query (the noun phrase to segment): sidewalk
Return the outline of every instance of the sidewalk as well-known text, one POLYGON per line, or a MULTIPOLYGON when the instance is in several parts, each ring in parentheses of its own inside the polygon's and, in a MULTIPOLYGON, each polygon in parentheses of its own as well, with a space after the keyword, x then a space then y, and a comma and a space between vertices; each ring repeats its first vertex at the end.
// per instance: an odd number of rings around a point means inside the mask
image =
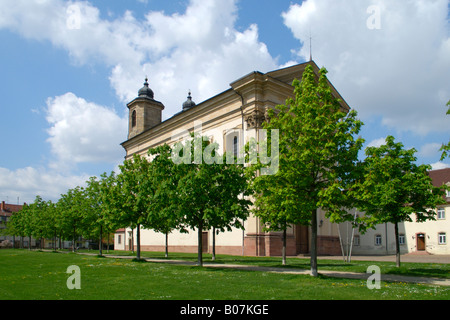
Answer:
MULTIPOLYGON (((211 268, 231 268, 237 270, 267 272, 291 274, 296 274, 309 275, 311 270, 306 270, 291 268, 280 268, 229 264, 217 264, 209 262, 204 262, 202 267, 211 268)), ((381 274, 381 281, 418 283, 427 285, 450 286, 450 279, 425 277, 417 277, 397 275, 393 275, 381 274)), ((337 271, 319 270, 319 274, 331 277, 353 279, 367 280, 371 274, 367 273, 361 273, 337 271)), ((169 260, 149 258, 142 258, 142 260, 155 263, 166 263, 178 265, 195 266, 197 262, 193 262, 181 260, 169 260)), ((134 256, 123 256, 105 255, 105 257, 114 258, 123 258, 134 259, 134 256)), ((324 257, 319 257, 317 258, 321 259, 324 257)), ((354 260, 358 260, 356 256, 354 260)), ((370 257, 374 259, 378 257, 370 257)), ((385 259, 390 257, 384 257, 385 259)))

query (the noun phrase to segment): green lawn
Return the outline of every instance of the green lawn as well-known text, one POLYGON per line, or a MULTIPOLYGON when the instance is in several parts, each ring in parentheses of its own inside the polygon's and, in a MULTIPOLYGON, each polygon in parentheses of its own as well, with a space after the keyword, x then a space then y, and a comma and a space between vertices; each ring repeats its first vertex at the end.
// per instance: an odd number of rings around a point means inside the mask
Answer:
MULTIPOLYGON (((384 262, 358 261, 354 260, 350 263, 347 263, 342 260, 336 260, 322 259, 318 258, 318 266, 319 270, 327 270, 342 271, 366 273, 368 267, 372 265, 379 266, 383 274, 396 274, 408 276, 433 277, 442 278, 450 278, 450 264, 420 263, 401 263, 401 267, 397 268, 394 262, 384 262)), ((297 268, 306 270, 310 270, 310 258, 287 257, 287 266, 282 266, 280 257, 251 257, 220 255, 216 255, 216 261, 213 262, 217 264, 224 263, 250 265, 269 267, 274 267, 297 268)), ((181 253, 169 253, 169 259, 177 260, 177 259, 197 262, 197 254, 181 253)), ((141 257, 161 259, 164 259, 164 253, 154 252, 141 252, 141 257)), ((128 251, 111 251, 110 254, 128 256, 135 256, 135 253, 128 251)), ((205 264, 211 261, 211 254, 203 254, 205 264)))
MULTIPOLYGON (((128 300, 203 300, 207 299, 218 300, 308 300, 313 299, 324 300, 337 299, 341 300, 350 299, 372 300, 379 299, 399 300, 426 299, 450 299, 450 289, 446 287, 437 287, 399 283, 382 282, 381 290, 369 290, 366 285, 366 281, 330 278, 325 277, 313 278, 308 275, 277 274, 261 272, 173 265, 159 263, 137 262, 130 259, 116 259, 67 253, 38 252, 23 250, 0 250, 0 299, 5 300, 128 300), (70 275, 65 272, 70 265, 77 265, 81 271, 81 290, 68 290, 66 283, 70 275)), ((261 259, 260 264, 273 263, 270 259, 261 259)), ((218 261, 225 261, 225 256, 219 256, 218 261)), ((231 262, 237 258, 229 257, 231 262)), ((333 263, 325 262, 332 267, 333 263)), ((194 257, 182 255, 190 259, 194 257)))

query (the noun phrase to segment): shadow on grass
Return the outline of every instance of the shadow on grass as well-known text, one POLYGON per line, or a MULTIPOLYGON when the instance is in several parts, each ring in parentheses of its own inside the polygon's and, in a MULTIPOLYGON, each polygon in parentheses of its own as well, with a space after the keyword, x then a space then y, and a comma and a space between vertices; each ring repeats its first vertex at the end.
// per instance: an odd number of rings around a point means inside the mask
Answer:
POLYGON ((412 276, 437 277, 440 278, 450 278, 449 271, 447 270, 439 269, 413 268, 399 267, 401 268, 393 268, 387 271, 386 274, 404 275, 406 274, 412 276))

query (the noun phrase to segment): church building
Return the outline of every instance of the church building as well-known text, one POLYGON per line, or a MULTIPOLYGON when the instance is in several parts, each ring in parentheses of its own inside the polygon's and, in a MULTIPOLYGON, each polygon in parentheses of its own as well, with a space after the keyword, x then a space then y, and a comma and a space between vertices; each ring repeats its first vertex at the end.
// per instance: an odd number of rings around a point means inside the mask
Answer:
MULTIPOLYGON (((126 151, 126 159, 130 159, 135 154, 146 155, 149 149, 165 144, 172 145, 182 139, 183 133, 192 132, 200 128, 203 136, 208 136, 212 142, 217 142, 221 147, 220 153, 229 152, 238 153, 251 138, 261 141, 262 137, 259 132, 265 119, 267 110, 285 102, 288 97, 293 97, 292 83, 295 78, 300 79, 307 65, 311 65, 318 77, 319 69, 314 60, 304 63, 266 73, 255 71, 247 74, 232 82, 227 90, 198 104, 189 92, 186 102, 180 102, 180 111, 167 120, 162 121, 162 113, 165 108, 164 104, 156 100, 153 92, 146 78, 143 88, 139 90, 137 97, 127 105, 129 112, 129 124, 128 139, 121 144, 126 151)), ((225 254, 253 256, 280 256, 282 251, 282 232, 264 232, 263 227, 257 217, 251 215, 244 223, 245 230, 236 229, 217 235, 215 241, 216 254, 225 254)), ((325 212, 318 210, 318 255, 337 255, 341 254, 337 225, 333 224, 325 217, 325 212)), ((310 250, 310 227, 297 225, 287 231, 287 255, 309 254, 310 250)), ((197 252, 197 231, 184 234, 176 231, 168 235, 169 252, 197 252)), ((142 229, 140 234, 142 251, 165 251, 165 235, 149 230, 142 229)), ((128 228, 119 230, 115 233, 115 250, 132 250, 136 248, 136 231, 128 228)), ((212 230, 203 230, 203 252, 212 252, 212 230)), ((349 107, 330 82, 329 84, 335 97, 341 100, 342 108, 348 112, 349 107)))

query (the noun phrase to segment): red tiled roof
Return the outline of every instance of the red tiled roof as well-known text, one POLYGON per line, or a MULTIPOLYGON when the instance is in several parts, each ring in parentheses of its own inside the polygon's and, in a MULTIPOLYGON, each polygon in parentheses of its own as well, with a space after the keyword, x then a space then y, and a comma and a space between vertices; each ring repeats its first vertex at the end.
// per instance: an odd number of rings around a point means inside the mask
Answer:
POLYGON ((18 212, 22 209, 23 205, 20 205, 8 204, 3 201, 2 200, 0 208, 0 212, 5 213, 14 213, 18 212))
POLYGON ((450 183, 450 168, 444 168, 446 169, 442 169, 429 171, 429 175, 432 179, 433 183, 434 186, 438 187, 444 185, 442 184, 450 183))

